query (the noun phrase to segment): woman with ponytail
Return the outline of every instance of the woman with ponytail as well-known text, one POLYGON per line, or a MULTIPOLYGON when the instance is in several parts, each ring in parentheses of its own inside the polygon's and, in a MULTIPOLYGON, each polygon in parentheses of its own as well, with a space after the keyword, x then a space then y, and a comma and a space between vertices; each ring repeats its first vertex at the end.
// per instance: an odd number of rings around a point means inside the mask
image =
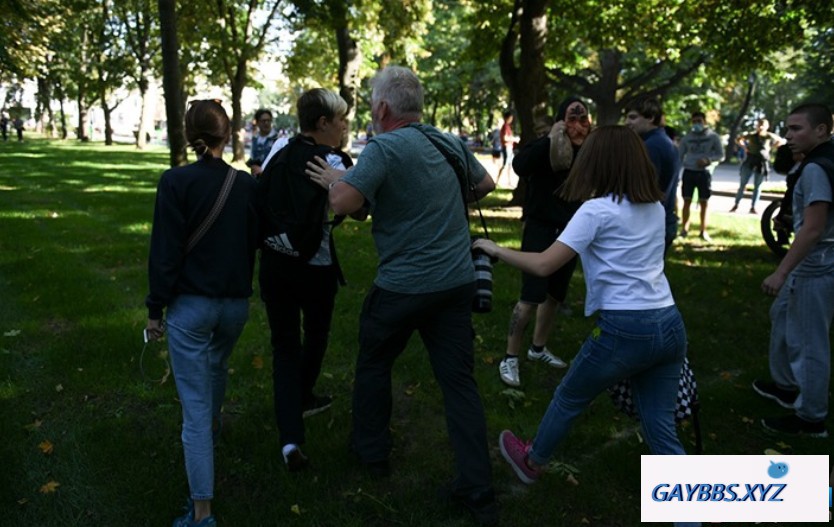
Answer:
POLYGON ((247 174, 238 172, 221 159, 224 149, 229 140, 231 128, 228 116, 217 100, 200 100, 191 102, 185 118, 186 138, 199 159, 190 165, 171 168, 163 173, 157 188, 149 261, 149 280, 147 337, 154 340, 161 339, 167 329, 169 354, 183 414, 182 439, 190 496, 187 513, 174 521, 174 527, 212 526, 217 523, 211 513, 214 481, 213 448, 219 436, 221 407, 225 392, 228 358, 248 319, 248 299, 251 295, 255 253, 258 243, 255 180, 247 174), (163 314, 167 309, 167 325, 163 323, 163 314))

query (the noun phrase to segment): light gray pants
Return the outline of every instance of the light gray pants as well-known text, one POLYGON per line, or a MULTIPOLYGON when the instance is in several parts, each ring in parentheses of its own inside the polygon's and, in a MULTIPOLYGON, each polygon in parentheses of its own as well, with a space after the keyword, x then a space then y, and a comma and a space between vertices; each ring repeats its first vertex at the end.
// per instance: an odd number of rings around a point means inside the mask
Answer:
POLYGON ((796 414, 807 421, 818 422, 827 417, 831 355, 829 331, 834 315, 834 273, 811 276, 797 275, 791 272, 769 311, 772 324, 769 357, 770 373, 776 384, 785 389, 798 389, 800 393, 796 403, 796 414))

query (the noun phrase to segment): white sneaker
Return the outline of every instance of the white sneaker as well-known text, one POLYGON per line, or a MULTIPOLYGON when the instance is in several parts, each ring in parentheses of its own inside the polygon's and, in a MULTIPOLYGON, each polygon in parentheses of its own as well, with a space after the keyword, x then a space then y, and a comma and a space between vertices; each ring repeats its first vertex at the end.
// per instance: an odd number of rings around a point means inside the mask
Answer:
POLYGON ((537 353, 531 348, 528 349, 527 356, 529 360, 540 361, 556 368, 563 368, 567 367, 567 363, 558 357, 554 355, 545 347, 542 351, 537 353))
POLYGON ((519 361, 517 357, 506 357, 500 362, 499 371, 501 381, 508 385, 515 387, 520 386, 519 365, 519 361))

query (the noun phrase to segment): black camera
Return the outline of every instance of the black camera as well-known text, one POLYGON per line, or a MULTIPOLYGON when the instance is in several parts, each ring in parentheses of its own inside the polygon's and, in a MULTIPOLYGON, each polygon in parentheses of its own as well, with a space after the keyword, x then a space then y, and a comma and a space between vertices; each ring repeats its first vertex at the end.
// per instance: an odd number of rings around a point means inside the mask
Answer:
POLYGON ((479 249, 473 249, 472 255, 476 278, 476 287, 475 294, 473 298, 472 311, 478 313, 487 313, 491 311, 492 307, 493 286, 492 269, 492 260, 485 252, 479 249))

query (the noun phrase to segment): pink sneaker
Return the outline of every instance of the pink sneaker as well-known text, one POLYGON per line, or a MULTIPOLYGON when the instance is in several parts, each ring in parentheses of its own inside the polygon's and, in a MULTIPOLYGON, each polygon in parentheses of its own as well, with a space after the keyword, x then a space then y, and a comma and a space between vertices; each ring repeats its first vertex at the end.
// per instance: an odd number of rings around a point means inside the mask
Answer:
POLYGON ((500 433, 499 440, 500 450, 504 458, 510 465, 520 480, 524 483, 529 485, 537 481, 540 476, 540 471, 529 467, 527 463, 527 456, 532 444, 524 442, 507 429, 500 433))

